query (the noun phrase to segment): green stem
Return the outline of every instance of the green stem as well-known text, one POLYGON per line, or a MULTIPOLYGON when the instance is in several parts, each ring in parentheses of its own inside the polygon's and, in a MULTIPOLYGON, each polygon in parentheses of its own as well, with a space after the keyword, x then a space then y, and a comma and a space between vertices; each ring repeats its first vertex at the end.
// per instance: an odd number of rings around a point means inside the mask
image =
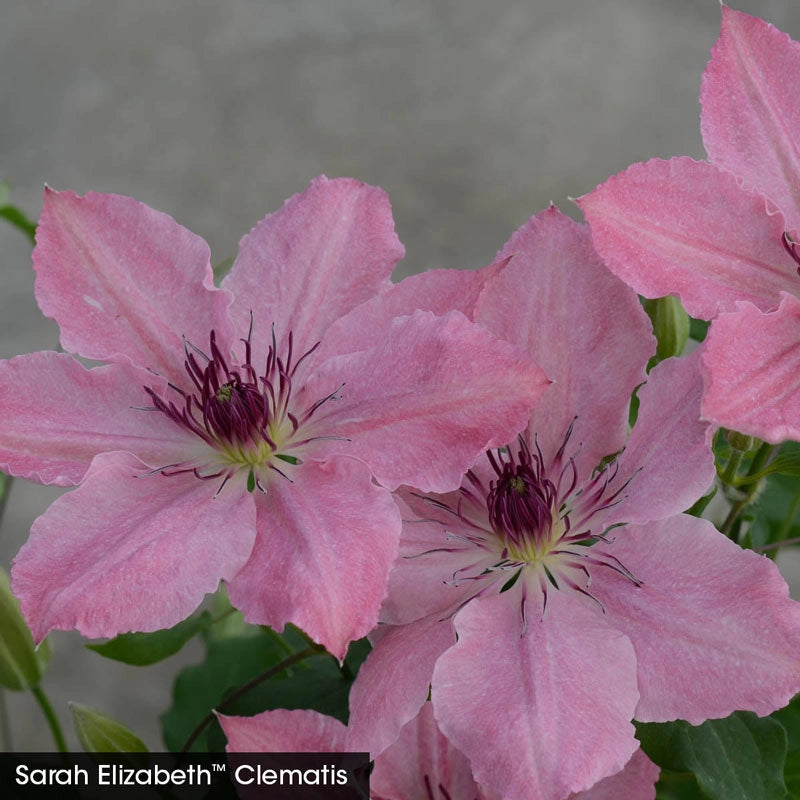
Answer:
MULTIPOLYGON (((749 483, 744 495, 738 500, 734 501, 720 530, 726 535, 730 536, 744 509, 755 499, 761 484, 761 480, 756 480, 749 483)), ((755 454, 748 470, 747 477, 753 477, 763 470, 775 450, 776 446, 763 442, 755 454)), ((730 461, 721 480, 726 481, 730 465, 730 461)), ((731 457, 731 462, 736 452, 731 457)), ((735 471, 731 478, 735 477, 735 471)))
POLYGON ((736 474, 741 463, 744 453, 741 451, 733 449, 727 463, 724 471, 721 477, 722 482, 727 485, 735 484, 736 474))
POLYGON ((68 750, 64 736, 56 715, 49 700, 39 685, 31 688, 32 693, 40 707, 47 722, 52 734, 59 752, 64 753, 68 752, 68 750))
POLYGON ((13 482, 13 477, 0 472, 0 520, 2 519, 13 482))
POLYGON ((12 733, 9 722, 8 713, 4 690, 0 688, 0 747, 3 752, 13 752, 13 744, 12 733))
MULTIPOLYGON (((322 645, 313 645, 301 651, 297 652, 242 686, 230 695, 217 707, 216 711, 222 711, 261 683, 267 680, 292 666, 313 655, 326 652, 322 645)), ((215 712, 213 711, 204 717, 192 732, 181 749, 181 753, 187 753, 204 730, 215 719, 215 712)))

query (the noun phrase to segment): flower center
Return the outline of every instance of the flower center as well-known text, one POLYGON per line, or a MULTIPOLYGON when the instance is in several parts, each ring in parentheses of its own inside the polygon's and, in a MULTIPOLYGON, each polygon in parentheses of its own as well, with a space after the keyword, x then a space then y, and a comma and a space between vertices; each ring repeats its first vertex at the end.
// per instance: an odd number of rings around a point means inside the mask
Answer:
POLYGON ((514 449, 507 447, 486 453, 496 477, 488 486, 471 470, 454 503, 431 497, 424 498, 432 507, 458 518, 457 531, 445 523, 451 545, 411 557, 423 556, 428 552, 451 552, 466 556, 469 563, 456 571, 447 582, 457 586, 470 581, 476 588, 471 598, 491 590, 506 591, 519 580, 524 587, 523 596, 536 586, 542 594, 544 614, 549 590, 573 590, 602 605, 589 591, 592 569, 610 568, 638 586, 641 582, 605 547, 592 547, 599 542, 612 543, 602 522, 604 511, 620 502, 630 479, 617 486, 619 467, 616 456, 607 460, 586 480, 579 485, 575 456, 567 456, 566 451, 572 432, 571 424, 559 449, 546 468, 543 455, 536 442, 533 451, 521 434, 514 449))
POLYGON ((800 274, 800 247, 797 242, 791 239, 787 232, 783 232, 781 240, 783 245, 787 252, 798 265, 797 270, 799 276, 800 274))
POLYGON ((209 355, 184 339, 185 367, 195 391, 185 391, 171 382, 168 387, 179 396, 179 401, 164 399, 151 387, 144 387, 153 402, 153 407, 209 445, 215 453, 210 460, 183 462, 164 466, 152 471, 166 476, 192 471, 198 478, 207 479, 225 476, 219 490, 238 471, 247 471, 248 489, 265 491, 264 483, 271 472, 289 479, 285 466, 302 464, 299 455, 307 444, 324 436, 303 437, 300 430, 322 404, 336 397, 341 387, 297 414, 293 407, 298 367, 319 347, 319 342, 297 359, 293 361, 293 334, 289 332, 285 347, 280 354, 274 330, 263 373, 259 375, 253 365, 251 342, 253 324, 252 315, 250 329, 244 343, 244 359, 240 364, 229 363, 217 344, 215 330, 209 334, 209 355))

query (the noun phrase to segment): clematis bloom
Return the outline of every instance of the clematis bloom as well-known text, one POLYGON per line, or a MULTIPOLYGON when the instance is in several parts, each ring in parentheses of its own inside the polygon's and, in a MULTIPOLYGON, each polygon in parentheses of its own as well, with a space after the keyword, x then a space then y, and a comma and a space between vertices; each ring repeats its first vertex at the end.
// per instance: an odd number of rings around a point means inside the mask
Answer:
MULTIPOLYGON (((396 742, 376 758, 370 781, 371 795, 374 800, 499 800, 502 795, 475 782, 467 759, 442 733, 436 723, 431 703, 425 703, 417 716, 404 726, 396 742)), ((345 752, 346 728, 339 720, 308 710, 273 710, 250 717, 228 717, 220 715, 219 720, 228 739, 228 752, 345 752)), ((587 791, 572 796, 569 800, 653 800, 659 770, 640 749, 619 774, 605 779, 587 791)))
POLYGON ((44 313, 59 322, 63 349, 109 364, 88 369, 71 356, 47 351, 0 362, 0 466, 15 475, 78 489, 60 497, 36 523, 12 570, 14 592, 37 640, 53 628, 77 628, 89 638, 168 627, 181 620, 224 579, 231 599, 249 621, 279 628, 292 621, 338 656, 374 626, 399 535, 400 519, 389 491, 406 481, 427 491, 452 488, 488 442, 498 444, 520 429, 547 381, 529 359, 455 312, 440 315, 411 309, 377 329, 360 324, 357 306, 391 288, 390 271, 403 254, 383 191, 355 181, 320 177, 242 239, 236 262, 220 288, 214 288, 207 244, 168 217, 126 197, 46 191, 34 255, 37 299, 44 313), (353 330, 327 338, 331 326, 345 327, 351 313, 353 330))
POLYGON ((713 320, 703 358, 707 387, 702 409, 705 418, 775 443, 785 439, 800 439, 800 278, 798 274, 800 230, 800 114, 794 92, 800 76, 800 44, 762 20, 723 6, 721 33, 703 78, 701 131, 710 162, 679 158, 635 164, 578 200, 590 226, 596 248, 611 269, 644 296, 656 297, 674 293, 693 316, 713 320))
POLYGON ((698 420, 702 386, 697 355, 665 361, 652 370, 640 392, 637 424, 626 434, 630 391, 645 379, 645 365, 652 350, 646 319, 633 291, 605 270, 591 247, 588 230, 550 209, 523 226, 501 252, 500 267, 488 278, 472 316, 495 332, 529 350, 553 379, 523 434, 505 448, 491 451, 470 470, 457 493, 437 494, 399 490, 404 526, 400 552, 371 652, 351 689, 348 749, 382 753, 431 694, 435 717, 444 735, 469 759, 476 781, 510 799, 562 800, 621 770, 638 748, 631 720, 664 721, 680 718, 696 723, 746 708, 763 715, 787 703, 800 686, 800 606, 789 599, 787 587, 771 560, 740 548, 704 521, 682 514, 710 485, 715 475, 707 425, 698 420))

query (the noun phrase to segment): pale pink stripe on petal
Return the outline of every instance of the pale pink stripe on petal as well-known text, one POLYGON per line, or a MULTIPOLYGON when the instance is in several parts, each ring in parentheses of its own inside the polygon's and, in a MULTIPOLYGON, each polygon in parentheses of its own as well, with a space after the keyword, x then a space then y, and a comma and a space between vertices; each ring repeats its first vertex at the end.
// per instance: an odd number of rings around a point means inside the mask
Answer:
POLYGON ((736 312, 722 315, 712 324, 704 350, 703 363, 707 385, 702 408, 705 417, 720 425, 754 435, 773 443, 800 439, 800 301, 794 296, 784 295, 777 310, 766 314, 749 304, 741 304, 736 312))
POLYGON ((37 300, 44 314, 55 319, 60 327, 63 348, 91 359, 120 361, 156 371, 175 383, 185 384, 183 335, 201 349, 207 347, 210 330, 215 327, 219 341, 230 342, 232 332, 226 311, 231 298, 228 293, 214 288, 208 247, 202 239, 176 223, 172 218, 128 197, 90 193, 82 198, 70 192, 56 192, 47 188, 33 258, 37 275, 35 286, 37 300))
POLYGON ((472 776, 469 762, 440 731, 435 720, 431 703, 425 703, 418 715, 403 728, 397 741, 376 759, 370 782, 371 793, 376 800, 431 800, 425 785, 426 777, 436 798, 444 798, 437 787, 442 786, 452 800, 500 800, 500 795, 477 786, 472 776))
POLYGON ((258 535, 250 560, 228 585, 231 602, 242 611, 249 622, 269 625, 279 631, 290 621, 338 657, 343 659, 350 641, 363 637, 377 624, 379 608, 386 591, 388 573, 397 551, 400 528, 399 512, 388 491, 374 484, 366 465, 354 459, 336 458, 324 463, 308 461, 291 470, 293 483, 277 475, 268 483, 266 495, 256 494, 258 535))
POLYGON ((682 515, 643 526, 629 526, 619 531, 615 543, 594 545, 616 557, 643 583, 638 587, 611 570, 594 570, 591 592, 605 605, 607 622, 625 633, 636 649, 641 697, 635 716, 638 720, 659 722, 680 718, 695 724, 742 709, 765 715, 787 704, 800 689, 800 604, 789 599, 788 587, 772 561, 749 550, 743 550, 704 520, 682 515))
POLYGON ((314 433, 347 437, 352 441, 330 443, 328 452, 341 452, 365 459, 377 480, 392 490, 404 483, 426 491, 444 492, 457 489, 465 472, 486 449, 506 444, 527 424, 530 412, 547 385, 547 379, 525 354, 512 345, 494 338, 483 328, 467 321, 458 311, 437 318, 431 312, 417 311, 412 316, 395 318, 381 343, 366 352, 333 357, 324 362, 307 386, 307 398, 323 397, 343 383, 340 399, 320 407, 314 433))
POLYGON ((780 290, 797 291, 796 263, 784 250, 781 239, 786 227, 781 214, 767 215, 765 197, 742 190, 734 176, 705 163, 682 157, 666 161, 655 159, 643 164, 634 164, 618 175, 612 177, 578 201, 591 228, 595 248, 611 270, 645 297, 678 295, 689 314, 708 320, 721 311, 734 309, 737 300, 750 300, 765 311, 778 303, 780 290))
POLYGON ((604 779, 588 790, 572 796, 570 800, 654 800, 656 794, 655 785, 660 773, 660 768, 650 760, 641 749, 635 753, 623 770, 615 775, 604 779))
POLYGON ((433 699, 437 721, 444 734, 471 760, 475 780, 515 798, 535 797, 541 800, 562 800, 571 792, 586 790, 602 778, 621 770, 638 747, 630 722, 638 699, 635 655, 629 641, 580 600, 557 591, 551 592, 543 620, 540 616, 541 602, 528 603, 527 629, 523 635, 518 586, 498 596, 473 600, 455 617, 459 641, 439 658, 434 672, 433 699))
POLYGON ((712 486, 716 474, 711 444, 711 426, 700 419, 700 405, 703 389, 700 367, 700 352, 696 351, 686 357, 667 359, 651 370, 647 384, 639 390, 639 414, 625 450, 619 458, 619 475, 614 479, 617 486, 630 479, 629 486, 622 493, 623 500, 603 517, 605 523, 622 522, 640 523, 669 516, 686 510, 712 486))
POLYGON ((12 474, 41 482, 65 486, 79 484, 95 455, 109 450, 126 450, 134 453, 153 469, 211 452, 204 443, 156 411, 134 408, 151 406, 151 401, 141 386, 157 382, 152 375, 123 364, 87 369, 71 356, 52 352, 40 352, 0 362, 0 418, 10 421, 0 426, 0 468, 12 474))
POLYGON ((479 302, 476 319, 498 336, 527 350, 552 382, 533 413, 531 425, 546 458, 552 457, 561 445, 568 428, 577 414, 573 443, 584 442, 576 461, 579 474, 589 473, 603 457, 620 449, 625 441, 631 391, 646 379, 645 366, 655 347, 650 324, 634 292, 608 272, 593 249, 588 227, 574 222, 553 206, 521 227, 498 254, 498 259, 510 259, 503 269, 488 282, 479 302))
POLYGON ((339 720, 312 710, 297 710, 277 709, 264 712, 251 717, 242 717, 218 715, 219 722, 228 740, 226 751, 231 752, 253 752, 257 753, 284 752, 344 752, 346 728, 339 720))
POLYGON ((149 631, 173 626, 192 612, 207 593, 216 591, 220 579, 230 579, 246 561, 252 548, 255 526, 255 506, 247 495, 230 489, 215 498, 216 482, 200 480, 191 475, 138 477, 147 467, 128 453, 114 452, 97 455, 80 487, 58 498, 32 526, 30 538, 17 555, 12 570, 12 586, 37 642, 51 629, 77 629, 87 638, 110 637, 129 631, 149 631))
POLYGON ((352 179, 331 179, 321 176, 312 181, 306 190, 288 199, 281 210, 267 216, 240 241, 238 258, 222 285, 237 297, 230 313, 240 328, 246 331, 252 309, 256 323, 253 339, 256 354, 260 354, 268 342, 273 322, 279 341, 293 331, 296 351, 300 355, 320 340, 331 323, 377 293, 390 287, 389 277, 394 266, 404 256, 404 248, 396 237, 389 201, 384 191, 352 179))
POLYGON ((350 692, 350 717, 347 744, 348 750, 370 752, 373 758, 395 741, 401 728, 414 718, 427 699, 434 666, 440 655, 455 643, 455 632, 451 620, 441 621, 434 617, 389 629, 378 641, 362 666, 350 692))
POLYGON ((800 111, 795 90, 800 80, 800 44, 766 21, 723 6, 721 35, 712 50, 712 57, 703 76, 701 95, 702 110, 701 129, 705 146, 712 162, 743 179, 744 183, 770 198, 786 216, 788 228, 800 234, 800 111))

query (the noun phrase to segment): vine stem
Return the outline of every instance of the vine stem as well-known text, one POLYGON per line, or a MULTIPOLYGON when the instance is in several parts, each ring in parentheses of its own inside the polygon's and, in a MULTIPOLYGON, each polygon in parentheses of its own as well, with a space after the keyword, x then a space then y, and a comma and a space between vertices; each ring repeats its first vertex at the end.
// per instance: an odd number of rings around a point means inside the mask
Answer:
POLYGON ((64 736, 56 715, 48 698, 40 686, 33 686, 31 691, 41 709, 50 729, 56 744, 57 748, 60 753, 66 753, 68 750, 64 736))
POLYGON ((227 707, 264 681, 313 655, 326 652, 323 646, 314 644, 303 650, 295 653, 242 686, 226 698, 215 710, 208 713, 192 731, 181 750, 182 754, 188 753, 194 743, 204 730, 214 719, 216 711, 222 711, 227 707))
MULTIPOLYGON (((730 536, 733 529, 744 509, 754 500, 762 481, 753 481, 742 498, 733 503, 727 516, 720 529, 726 536, 730 536)), ((777 446, 764 442, 757 450, 750 465, 747 476, 751 477, 756 475, 763 470, 777 446)), ((725 481, 728 477, 730 461, 721 480, 725 481)), ((735 475, 735 469, 730 477, 731 482, 735 475)))
POLYGON ((8 716, 8 712, 4 690, 0 688, 0 740, 3 752, 13 752, 13 739, 8 716))

